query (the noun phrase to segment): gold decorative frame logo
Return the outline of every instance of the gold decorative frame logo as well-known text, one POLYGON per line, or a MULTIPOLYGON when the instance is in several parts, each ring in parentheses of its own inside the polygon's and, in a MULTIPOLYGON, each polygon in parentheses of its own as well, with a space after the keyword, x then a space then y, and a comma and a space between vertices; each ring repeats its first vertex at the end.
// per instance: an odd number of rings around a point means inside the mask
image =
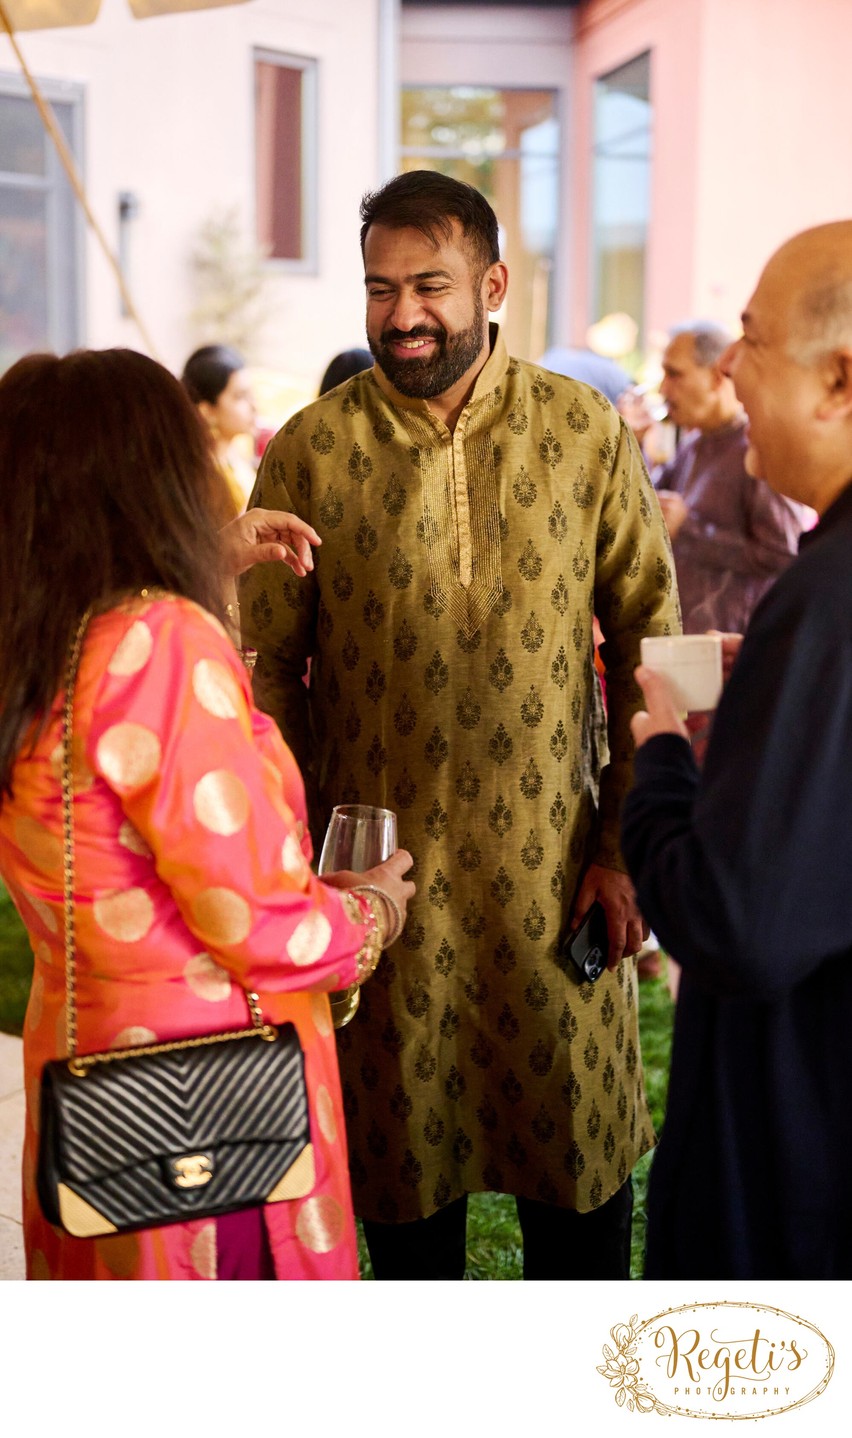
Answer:
POLYGON ((604 1363, 596 1368, 614 1390, 615 1404, 632 1412, 729 1420, 755 1420, 798 1408, 823 1394, 832 1376, 835 1356, 831 1343, 811 1321, 764 1304, 722 1301, 680 1305, 640 1321, 636 1315, 610 1329, 612 1343, 603 1345, 604 1363))

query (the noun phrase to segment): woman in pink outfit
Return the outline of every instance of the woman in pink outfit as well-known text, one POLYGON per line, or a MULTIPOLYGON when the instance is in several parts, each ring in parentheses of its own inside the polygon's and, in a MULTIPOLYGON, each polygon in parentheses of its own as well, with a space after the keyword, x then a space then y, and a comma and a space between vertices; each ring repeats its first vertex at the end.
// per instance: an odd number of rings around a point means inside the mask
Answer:
POLYGON ((391 896, 357 893, 354 874, 319 881, 311 871, 303 788, 296 764, 272 721, 254 707, 247 673, 221 622, 220 546, 212 520, 219 484, 200 420, 175 379, 153 362, 127 350, 22 359, 0 382, 0 694, 0 873, 29 931, 36 963, 23 1036, 27 1105, 23 1174, 25 1240, 28 1277, 62 1279, 357 1278, 358 1269, 338 1071, 327 992, 367 977, 392 926, 393 904, 403 911, 414 886, 402 879, 411 859, 403 851, 362 878, 391 896), (68 647, 81 616, 92 605, 74 698, 74 789, 78 1052, 85 1053, 248 1026, 245 989, 257 992, 265 1019, 294 1023, 304 1052, 316 1180, 307 1196, 232 1215, 100 1238, 73 1238, 45 1221, 35 1192, 39 1082, 43 1064, 66 1053, 61 766, 62 702, 68 647))

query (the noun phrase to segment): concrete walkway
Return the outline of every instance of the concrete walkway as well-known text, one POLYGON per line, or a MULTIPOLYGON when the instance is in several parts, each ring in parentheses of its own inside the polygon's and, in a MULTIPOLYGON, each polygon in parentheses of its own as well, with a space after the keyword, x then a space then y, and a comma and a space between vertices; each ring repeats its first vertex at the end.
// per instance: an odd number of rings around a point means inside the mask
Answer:
POLYGON ((0 1280, 25 1278, 21 1206, 21 1154, 24 1126, 24 1101, 21 1039, 0 1033, 0 1280))

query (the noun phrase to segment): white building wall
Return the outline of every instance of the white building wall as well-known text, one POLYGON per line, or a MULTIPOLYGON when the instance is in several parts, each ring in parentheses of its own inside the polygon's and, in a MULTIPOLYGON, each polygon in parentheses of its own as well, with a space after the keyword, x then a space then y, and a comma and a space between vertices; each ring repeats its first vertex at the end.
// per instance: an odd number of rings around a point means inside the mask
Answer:
MULTIPOLYGON (((85 87, 84 175, 90 202, 113 247, 118 245, 118 193, 131 190, 139 199, 139 215, 131 225, 131 291, 160 359, 177 370, 197 341, 188 319, 195 302, 188 261, 201 225, 214 214, 236 206, 248 242, 254 239, 254 135, 253 48, 315 58, 319 63, 318 203, 319 261, 317 274, 293 274, 269 265, 265 293, 266 320, 257 332, 248 357, 251 363, 283 370, 311 394, 329 358, 340 349, 364 343, 362 267, 360 263, 358 205, 363 191, 379 183, 379 26, 384 0, 255 0, 242 6, 136 21, 124 0, 102 0, 100 18, 89 27, 20 34, 18 43, 37 78, 73 81, 85 87)), ((96 347, 124 344, 143 349, 135 324, 121 315, 115 279, 92 236, 86 242, 85 344, 96 347)), ((19 74, 19 66, 6 36, 0 39, 0 74, 19 74)))

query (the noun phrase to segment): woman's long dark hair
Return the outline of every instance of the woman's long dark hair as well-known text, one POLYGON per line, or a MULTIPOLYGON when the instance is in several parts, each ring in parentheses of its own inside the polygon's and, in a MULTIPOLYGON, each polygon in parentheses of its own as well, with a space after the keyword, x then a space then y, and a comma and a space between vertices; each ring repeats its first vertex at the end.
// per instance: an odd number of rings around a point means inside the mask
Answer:
POLYGON ((128 349, 25 356, 0 379, 0 799, 11 792, 11 769, 27 730, 44 720, 63 681, 70 638, 87 606, 105 607, 119 595, 154 585, 191 598, 222 620, 222 581, 215 514, 222 509, 222 480, 212 459, 207 428, 177 379, 155 361, 128 349))

